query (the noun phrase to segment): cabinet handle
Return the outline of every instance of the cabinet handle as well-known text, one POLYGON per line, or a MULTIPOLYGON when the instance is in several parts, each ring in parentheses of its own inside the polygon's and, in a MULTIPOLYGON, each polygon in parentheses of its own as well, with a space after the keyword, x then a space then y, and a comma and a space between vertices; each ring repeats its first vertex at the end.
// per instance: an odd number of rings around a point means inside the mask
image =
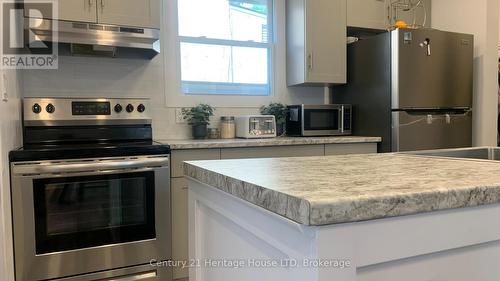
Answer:
POLYGON ((101 13, 104 9, 105 5, 105 0, 100 0, 101 6, 101 13))
POLYGON ((311 71, 312 70, 314 66, 313 62, 314 64, 313 59, 313 53, 309 53, 308 58, 308 67, 311 71))
POLYGON ((89 9, 90 12, 91 10, 91 9, 93 5, 92 1, 93 3, 93 0, 87 0, 88 5, 89 9))

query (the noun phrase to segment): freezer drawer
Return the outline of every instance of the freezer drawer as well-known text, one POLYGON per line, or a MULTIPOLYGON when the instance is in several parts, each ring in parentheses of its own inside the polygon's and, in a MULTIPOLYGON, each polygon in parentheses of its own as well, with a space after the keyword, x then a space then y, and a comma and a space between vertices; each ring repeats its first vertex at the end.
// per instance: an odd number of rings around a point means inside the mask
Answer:
POLYGON ((402 111, 392 113, 392 152, 403 151, 425 150, 466 147, 472 146, 472 115, 470 111, 464 114, 450 114, 448 119, 444 113, 433 114, 429 118, 430 113, 419 112, 415 113, 402 111))

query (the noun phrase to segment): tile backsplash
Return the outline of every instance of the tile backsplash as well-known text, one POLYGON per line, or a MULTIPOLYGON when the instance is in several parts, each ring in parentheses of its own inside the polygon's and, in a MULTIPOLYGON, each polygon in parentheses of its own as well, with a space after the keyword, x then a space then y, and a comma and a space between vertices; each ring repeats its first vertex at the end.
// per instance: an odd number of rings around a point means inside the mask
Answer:
MULTIPOLYGON (((169 107, 166 103, 165 82, 162 56, 158 55, 152 60, 119 59, 88 57, 74 57, 68 56, 60 57, 59 69, 38 71, 34 70, 24 71, 22 83, 24 97, 97 97, 124 98, 131 97, 142 98, 150 98, 152 102, 154 133, 156 139, 183 139, 191 137, 190 127, 186 124, 175 124, 175 108, 169 107)), ((212 127, 217 126, 221 115, 235 115, 258 114, 258 107, 251 108, 229 108, 217 108, 216 116, 212 118, 212 127)), ((323 102, 322 88, 313 88, 310 96, 306 95, 307 102, 323 102)), ((304 91, 293 89, 290 96, 304 96, 304 91)), ((281 88, 287 89, 283 84, 281 88)), ((301 102, 299 97, 297 102, 301 102)))

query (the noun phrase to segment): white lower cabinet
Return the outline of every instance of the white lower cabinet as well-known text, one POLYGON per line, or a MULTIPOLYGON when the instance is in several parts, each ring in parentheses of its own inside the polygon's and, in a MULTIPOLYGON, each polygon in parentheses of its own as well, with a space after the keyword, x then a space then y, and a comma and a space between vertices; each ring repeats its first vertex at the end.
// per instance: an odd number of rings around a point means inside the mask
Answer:
MULTIPOLYGON (((171 179, 172 217, 172 257, 174 261, 181 261, 188 260, 188 212, 187 205, 188 199, 187 180, 183 178, 173 178, 171 179)), ((188 268, 179 268, 175 267, 173 270, 173 279, 179 279, 188 277, 188 268)))
POLYGON ((290 146, 268 147, 235 148, 226 148, 221 150, 221 159, 234 159, 257 158, 267 158, 290 157, 322 156, 324 155, 324 145, 301 145, 297 146, 290 146))
MULTIPOLYGON (((172 176, 171 180, 172 232, 172 257, 174 261, 179 261, 188 260, 188 201, 187 180, 183 178, 183 161, 206 160, 229 159, 268 158, 291 157, 318 156, 331 155, 377 153, 377 143, 357 143, 355 144, 329 144, 281 146, 210 149, 173 150, 171 160, 171 172, 172 176)), ((173 268, 173 279, 175 280, 188 278, 188 269, 177 268, 173 268)))
POLYGON ((377 144, 375 143, 360 143, 358 144, 329 144, 325 145, 325 154, 326 156, 337 155, 360 154, 378 153, 377 152, 377 144))

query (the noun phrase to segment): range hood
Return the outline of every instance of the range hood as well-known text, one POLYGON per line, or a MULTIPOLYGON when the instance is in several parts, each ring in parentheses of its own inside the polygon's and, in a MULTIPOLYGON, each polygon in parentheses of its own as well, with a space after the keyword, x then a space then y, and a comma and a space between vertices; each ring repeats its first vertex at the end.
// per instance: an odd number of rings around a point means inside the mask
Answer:
MULTIPOLYGON (((150 59, 160 53, 160 29, 130 27, 114 25, 52 20, 43 19, 37 27, 31 27, 29 31, 33 32, 40 41, 53 42, 60 43, 67 50, 73 55, 105 56, 110 57, 120 57, 124 55, 142 58, 150 59)), ((29 24, 24 25, 29 27, 29 24)))

